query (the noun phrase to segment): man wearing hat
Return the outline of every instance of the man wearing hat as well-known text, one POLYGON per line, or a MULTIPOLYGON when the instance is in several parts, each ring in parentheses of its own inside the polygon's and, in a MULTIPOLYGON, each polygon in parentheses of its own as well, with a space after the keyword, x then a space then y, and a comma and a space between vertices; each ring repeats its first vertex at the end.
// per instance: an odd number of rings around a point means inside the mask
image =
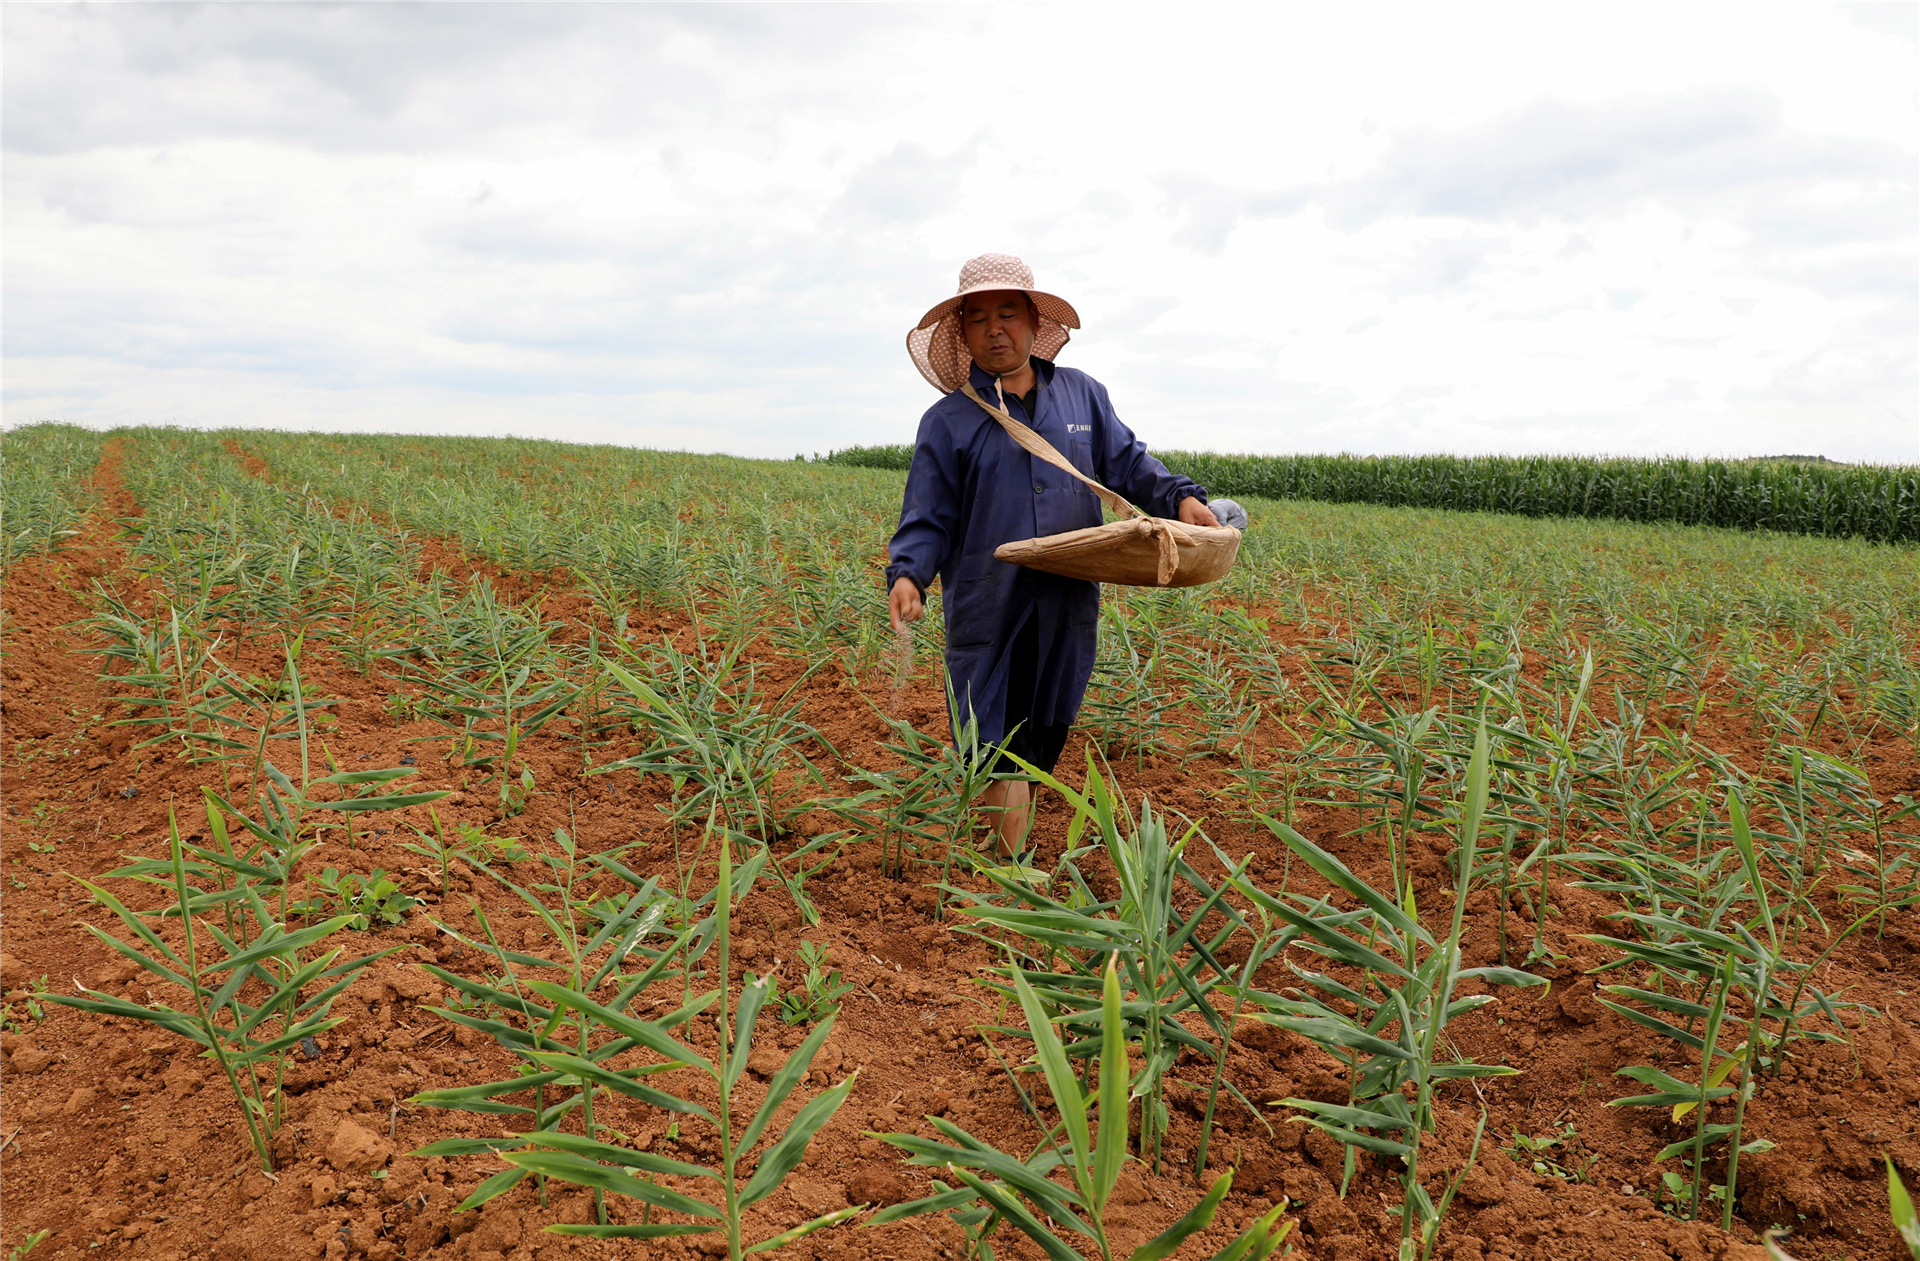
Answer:
MULTIPOLYGON (((987 253, 963 265, 957 294, 930 309, 906 340, 919 371, 945 396, 921 418, 887 572, 893 628, 921 619, 926 589, 939 576, 947 631, 946 661, 959 727, 971 709, 983 744, 998 744, 1012 732, 1008 750, 1051 772, 1082 701, 1094 666, 1099 584, 1004 563, 993 556, 1001 544, 1101 525, 1101 500, 1078 480, 1020 447, 991 414, 962 391, 965 384, 1036 431, 1076 468, 1151 514, 1195 525, 1218 526, 1205 489, 1165 468, 1115 413, 1104 386, 1084 373, 1052 362, 1081 321, 1067 301, 1036 288, 1032 270, 1015 257, 987 253)), ((1009 852, 1024 836, 1031 797, 1026 781, 999 781, 984 796, 983 805, 999 811, 996 827, 1009 852)))

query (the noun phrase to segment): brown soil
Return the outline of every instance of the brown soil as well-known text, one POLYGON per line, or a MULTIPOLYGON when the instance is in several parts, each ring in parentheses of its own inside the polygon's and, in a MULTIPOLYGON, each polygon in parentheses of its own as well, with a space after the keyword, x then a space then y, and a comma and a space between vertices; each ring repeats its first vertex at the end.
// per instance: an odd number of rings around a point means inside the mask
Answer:
MULTIPOLYGON (((606 1244, 539 1233, 544 1223, 590 1219, 586 1198, 556 1184, 544 1208, 528 1183, 473 1214, 449 1212, 495 1165, 483 1159, 414 1159, 403 1154, 442 1137, 509 1132, 484 1117, 408 1106, 418 1090, 505 1077, 514 1065, 500 1049, 422 1010, 442 993, 417 962, 480 972, 420 915, 369 938, 406 946, 336 1004, 348 1020, 290 1069, 291 1117, 275 1180, 259 1173, 231 1095, 176 1038, 60 1008, 2 1040, 5 1244, 42 1227, 54 1232, 33 1257, 428 1258, 698 1256, 694 1242, 606 1244)), ((1608 1109, 1618 1066, 1659 1061, 1658 1041, 1592 1001, 1597 950, 1576 934, 1611 930, 1609 898, 1555 883, 1555 938, 1569 953, 1550 990, 1513 990, 1454 1028, 1461 1053, 1526 1069, 1519 1077, 1446 1089, 1441 1130, 1427 1158, 1436 1175, 1459 1169, 1483 1102, 1489 1136, 1435 1249, 1439 1257, 1759 1258, 1748 1224, 1732 1235, 1664 1215, 1644 1194, 1660 1177, 1651 1157, 1678 1133, 1657 1111, 1608 1109), (1572 1121, 1591 1165, 1584 1183, 1534 1175, 1496 1148, 1515 1131, 1544 1136, 1572 1121)), ((68 875, 93 879, 132 856, 164 853, 170 809, 188 834, 204 829, 198 790, 221 774, 133 744, 90 655, 80 592, 97 579, 139 596, 107 522, 133 512, 110 451, 97 477, 109 500, 85 534, 51 558, 17 564, 7 583, 0 789, 4 796, 4 985, 17 1020, 31 978, 70 993, 75 979, 139 999, 145 985, 79 926, 112 922, 68 875)), ((971 1026, 992 1021, 985 948, 932 917, 928 892, 881 876, 873 843, 857 844, 811 885, 825 922, 809 932, 777 886, 749 895, 733 929, 750 967, 792 958, 801 937, 828 943, 856 991, 817 1066, 835 1081, 859 1068, 859 1086, 786 1187, 751 1214, 751 1237, 762 1238, 835 1206, 918 1194, 926 1179, 864 1130, 924 1129, 922 1113, 942 1112, 977 1134, 1024 1153, 1036 1134, 971 1026)), ((1920 1172, 1920 1076, 1896 1067, 1920 1050, 1920 933, 1908 911, 1836 952, 1818 980, 1880 1014, 1848 1017, 1854 1045, 1811 1048, 1750 1105, 1747 1131, 1777 1145, 1742 1162, 1740 1208, 1746 1223, 1792 1225, 1799 1258, 1896 1258, 1879 1154, 1920 1172)), ((658 785, 627 774, 582 778, 577 745, 543 735, 528 755, 540 788, 521 816, 503 820, 490 792, 447 763, 431 723, 396 722, 383 704, 398 682, 359 675, 317 647, 304 663, 310 691, 343 699, 325 744, 342 766, 420 764, 413 786, 455 790, 438 813, 549 850, 554 828, 568 827, 587 853, 640 842, 628 865, 671 877, 676 862, 658 785)), ((1239 1168, 1220 1222, 1181 1253, 1204 1257, 1283 1195, 1297 1206, 1296 1256, 1356 1259, 1391 1256, 1397 1188, 1389 1170, 1364 1162, 1343 1200, 1341 1150, 1320 1134, 1222 1104, 1213 1165, 1239 1168)), ((310 865, 402 871, 432 913, 470 930, 474 896, 506 935, 538 950, 538 924, 487 879, 469 874, 444 903, 424 860, 399 848, 425 807, 314 853, 310 865)), ((1234 782, 1215 764, 1134 766, 1131 757, 1115 766, 1128 797, 1204 820, 1224 851, 1258 854, 1254 875, 1276 886, 1286 865, 1273 837, 1221 818, 1217 794, 1234 782)), ((1337 1063, 1300 1037, 1243 1021, 1228 1074, 1256 1102, 1343 1093, 1337 1063)), ((1129 1177, 1112 1218, 1126 1250, 1164 1228, 1198 1196, 1189 1168, 1203 1094, 1176 1088, 1166 1175, 1129 1177)), ((851 763, 877 765, 890 677, 861 688, 821 673, 802 686, 806 716, 851 763)), ((825 1231, 779 1254, 859 1259, 959 1256, 960 1234, 942 1216, 882 1227, 825 1231)), ((421 560, 460 578, 488 576, 514 599, 544 598, 548 618, 584 619, 587 605, 556 575, 512 575, 428 539, 421 560)), ((1385 882, 1385 854, 1371 839, 1342 837, 1349 814, 1307 808, 1298 826, 1366 877, 1385 882)), ((669 1139, 659 1113, 630 1103, 610 1123, 655 1150, 703 1160, 701 1133, 669 1139)), ((1912 748, 1884 742, 1865 759, 1882 799, 1920 787, 1912 748)), ((1759 746, 1732 705, 1709 710, 1696 734, 1749 767, 1759 746)), ((932 732, 944 723, 941 681, 926 670, 912 679, 899 715, 932 732)), ((1491 962, 1496 908, 1485 892, 1470 901, 1469 963, 1491 962)), ((1415 856, 1423 905, 1444 905, 1441 846, 1415 856)), ((1038 811, 1043 850, 1061 843, 1067 812, 1051 797, 1038 811)), ((760 686, 775 696, 800 673, 796 662, 768 659, 760 686)), ((635 630, 690 639, 679 618, 636 617, 635 630)), ((1024 1261, 1040 1252, 1003 1230, 995 1251, 1024 1261)), ((268 674, 278 661, 250 647, 240 662, 268 674)), ((1207 1065, 1183 1062, 1175 1076, 1205 1085, 1207 1065)), ((763 1018, 762 1033, 792 1044, 800 1034, 763 1018)), ((1061 766, 1083 760, 1077 736, 1061 766)), ((1268 989, 1290 979, 1269 964, 1268 989)))

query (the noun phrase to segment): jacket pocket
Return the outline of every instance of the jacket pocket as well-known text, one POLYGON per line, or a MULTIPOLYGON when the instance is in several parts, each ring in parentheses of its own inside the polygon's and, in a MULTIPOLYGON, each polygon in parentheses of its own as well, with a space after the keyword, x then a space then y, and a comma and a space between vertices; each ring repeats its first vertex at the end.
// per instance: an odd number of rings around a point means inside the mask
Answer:
POLYGON ((1098 624, 1100 604, 1100 584, 1092 582, 1079 582, 1065 600, 1068 625, 1076 630, 1092 632, 1098 624))
POLYGON ((998 628, 1002 601, 997 578, 990 576, 959 580, 947 588, 943 586, 943 611, 948 646, 955 648, 976 647, 991 643, 998 628))

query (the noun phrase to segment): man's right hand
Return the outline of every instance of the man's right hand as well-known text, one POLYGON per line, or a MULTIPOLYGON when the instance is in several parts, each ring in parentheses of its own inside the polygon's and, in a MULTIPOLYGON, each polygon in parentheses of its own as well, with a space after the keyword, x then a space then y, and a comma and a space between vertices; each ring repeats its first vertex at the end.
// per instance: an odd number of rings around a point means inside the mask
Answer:
POLYGON ((906 624, 919 621, 924 615, 923 598, 919 588, 910 577, 902 576, 895 581, 891 588, 889 597, 890 619, 893 631, 897 634, 902 632, 906 624))

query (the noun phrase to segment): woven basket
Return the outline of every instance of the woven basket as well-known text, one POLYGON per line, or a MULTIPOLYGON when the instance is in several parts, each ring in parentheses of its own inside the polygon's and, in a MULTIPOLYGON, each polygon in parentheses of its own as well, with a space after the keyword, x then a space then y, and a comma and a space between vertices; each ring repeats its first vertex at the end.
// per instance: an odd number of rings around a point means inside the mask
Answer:
POLYGON ((1161 518, 1143 517, 1000 545, 995 552, 996 559, 1063 576, 1099 582, 1141 586, 1196 586, 1217 580, 1230 572, 1239 551, 1241 532, 1231 527, 1200 527, 1161 518))
POLYGON ((996 419, 1022 449, 1067 472, 1091 488, 1121 520, 1094 527, 1003 544, 995 550, 995 559, 1063 576, 1097 582, 1143 586, 1193 586, 1215 581, 1230 571, 1239 551, 1241 531, 1228 526, 1204 527, 1146 515, 1117 494, 1077 470, 1038 433, 981 397, 969 382, 961 390, 996 419))

